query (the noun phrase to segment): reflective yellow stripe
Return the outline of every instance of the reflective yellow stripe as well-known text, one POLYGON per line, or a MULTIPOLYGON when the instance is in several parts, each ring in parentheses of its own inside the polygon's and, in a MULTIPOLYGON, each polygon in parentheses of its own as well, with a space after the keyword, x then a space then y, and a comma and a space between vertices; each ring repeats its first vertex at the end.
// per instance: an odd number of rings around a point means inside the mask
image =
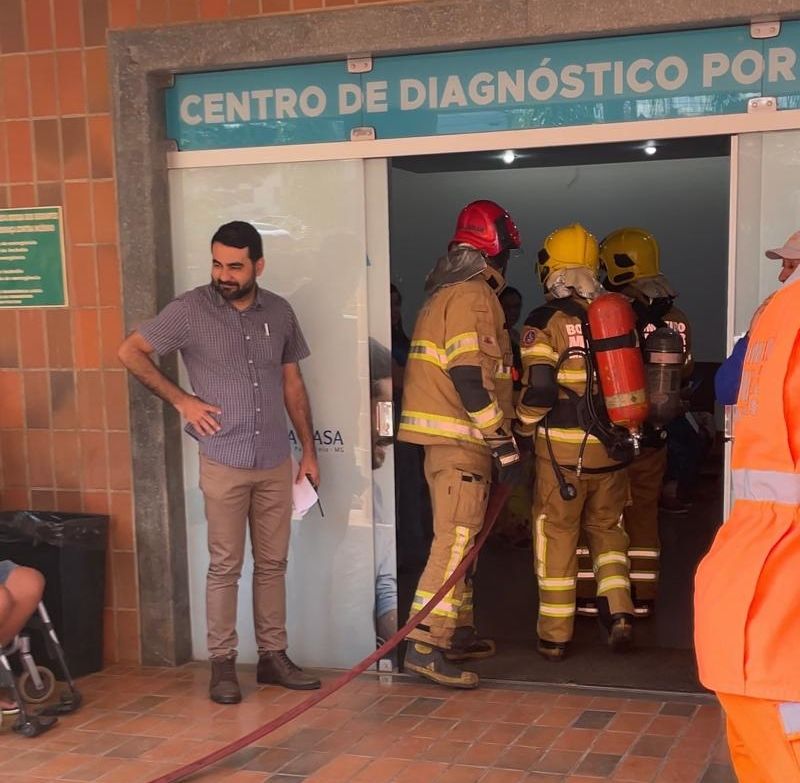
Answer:
POLYGON ((534 345, 521 347, 520 352, 522 358, 544 358, 555 364, 559 358, 559 354, 549 346, 543 343, 535 343, 534 345))
POLYGON ((517 410, 517 416, 520 422, 526 425, 535 425, 539 423, 545 414, 543 413, 539 413, 534 415, 530 415, 527 413, 527 409, 522 403, 518 403, 517 410))
MULTIPOLYGON (((436 594, 433 592, 417 589, 415 592, 415 599, 414 597, 415 604, 420 602, 420 609, 436 594)), ((453 598, 449 601, 442 601, 442 603, 449 603, 451 609, 457 609, 462 603, 458 600, 453 598)))
POLYGON ((481 444, 485 444, 482 434, 470 421, 429 413, 414 411, 406 411, 402 413, 399 429, 422 434, 437 436, 481 444))
POLYGON ((577 575, 577 579, 593 580, 595 575, 594 576, 594 571, 579 571, 577 575))
POLYGON ((506 366, 502 366, 495 375, 495 379, 504 380, 511 379, 512 375, 511 368, 506 366))
POLYGON ((540 615, 544 616, 557 618, 564 617, 572 617, 575 613, 575 608, 574 604, 556 604, 540 603, 539 610, 540 615))
POLYGON ((627 555, 631 558, 654 559, 658 559, 660 555, 659 550, 654 549, 634 548, 630 548, 627 555))
POLYGON ((607 565, 614 563, 619 563, 627 566, 629 561, 626 553, 613 551, 604 553, 598 556, 595 562, 595 568, 599 569, 607 565))
POLYGON ((440 350, 436 344, 430 341, 422 340, 412 340, 409 351, 409 359, 423 360, 432 363, 441 368, 445 368, 447 364, 447 360, 445 354, 440 350))
POLYGON ((543 514, 540 514, 535 523, 536 544, 535 549, 536 571, 537 577, 542 578, 546 578, 546 559, 547 541, 544 532, 544 523, 547 517, 543 514))
MULTIPOLYGON (((440 602, 430 613, 430 615, 436 615, 456 619, 457 619, 459 613, 446 608, 442 608, 444 603, 440 602)), ((412 613, 417 613, 423 608, 423 604, 418 604, 415 601, 412 607, 412 613)))
MULTIPOLYGON (((450 558, 445 570, 442 581, 446 581, 455 570, 464 558, 466 547, 470 537, 470 529, 462 525, 456 525, 454 531, 454 540, 450 548, 450 558)), ((461 603, 453 599, 456 586, 454 584, 443 600, 449 601, 454 606, 461 603)))
POLYGON ((562 384, 571 384, 586 383, 587 377, 585 369, 573 370, 561 368, 557 374, 557 381, 562 384))
POLYGON ((503 413, 495 401, 493 401, 484 408, 476 412, 467 411, 470 417, 477 426, 483 429, 494 427, 501 423, 503 419, 503 413))
POLYGON ((658 577, 658 574, 654 572, 632 571, 630 574, 630 579, 636 581, 656 581, 658 577))
POLYGON ((538 580, 539 587, 543 590, 552 591, 567 591, 575 589, 576 585, 576 579, 572 577, 543 577, 538 580))
MULTIPOLYGON (((573 429, 548 427, 550 439, 555 442, 570 444, 581 444, 585 436, 585 431, 578 429, 573 429)), ((592 435, 589 435, 586 440, 587 444, 600 444, 599 439, 592 435)), ((545 434, 544 428, 540 428, 536 436, 544 438, 545 434)))
POLYGON ((601 579, 598 583, 597 594, 601 595, 616 589, 629 589, 630 585, 629 580, 623 576, 612 576, 601 579))
MULTIPOLYGON (((462 602, 452 598, 452 590, 450 595, 443 598, 433 609, 431 614, 450 617, 457 617, 462 602)), ((434 593, 417 589, 415 593, 414 600, 412 607, 412 612, 418 612, 433 598, 434 593)))
POLYGON ((444 352, 447 360, 451 360, 462 354, 479 351, 479 344, 477 332, 466 332, 453 337, 446 342, 444 352))
POLYGON ((589 548, 587 547, 577 547, 576 550, 576 554, 579 556, 589 556, 591 553, 589 548))

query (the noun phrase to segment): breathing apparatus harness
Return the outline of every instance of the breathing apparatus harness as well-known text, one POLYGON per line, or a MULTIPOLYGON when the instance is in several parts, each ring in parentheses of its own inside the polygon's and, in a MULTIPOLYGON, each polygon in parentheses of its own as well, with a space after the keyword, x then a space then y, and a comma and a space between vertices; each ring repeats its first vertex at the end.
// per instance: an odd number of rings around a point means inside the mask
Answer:
MULTIPOLYGON (((664 318, 672 308, 675 296, 663 296, 645 302, 638 298, 634 298, 630 301, 636 317, 636 327, 640 337, 640 342, 645 360, 647 355, 646 347, 648 334, 647 327, 652 326, 655 330, 668 329, 674 332, 664 318)), ((659 449, 666 446, 667 433, 663 425, 647 421, 643 427, 642 446, 659 449)), ((608 290, 623 293, 626 286, 616 286, 606 279, 603 284, 608 290)))
POLYGON ((592 353, 600 347, 593 344, 586 310, 570 298, 551 300, 541 306, 539 310, 565 313, 580 320, 585 347, 572 346, 563 352, 556 363, 554 372, 556 379, 563 364, 571 358, 582 358, 586 372, 586 385, 582 395, 560 384, 558 388, 566 394, 567 400, 559 399, 542 420, 548 454, 559 488, 560 496, 566 501, 577 498, 577 487, 565 477, 565 470, 574 471, 578 478, 583 474, 605 474, 625 468, 633 461, 634 449, 627 431, 624 427, 612 423, 607 413, 602 396, 592 391, 596 376, 596 367, 592 353), (584 430, 576 464, 561 465, 556 459, 550 435, 550 426, 578 427, 584 430), (584 451, 590 435, 594 435, 603 445, 609 455, 617 464, 600 468, 590 468, 583 466, 584 451))
POLYGON ((652 299, 646 302, 638 298, 634 298, 625 293, 628 284, 615 285, 607 277, 603 282, 603 288, 611 292, 621 293, 629 298, 637 320, 636 324, 642 345, 646 327, 651 324, 656 328, 669 327, 664 319, 667 313, 672 309, 675 298, 674 296, 664 296, 652 299))

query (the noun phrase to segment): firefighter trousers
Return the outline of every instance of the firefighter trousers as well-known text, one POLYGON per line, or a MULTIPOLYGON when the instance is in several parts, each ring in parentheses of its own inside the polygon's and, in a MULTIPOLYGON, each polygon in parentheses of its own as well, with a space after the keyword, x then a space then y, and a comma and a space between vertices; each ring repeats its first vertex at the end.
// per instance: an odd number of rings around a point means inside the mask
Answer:
POLYGON ((534 530, 534 560, 539 592, 538 634, 541 639, 558 643, 568 643, 573 633, 578 565, 576 550, 580 533, 584 531, 592 557, 599 596, 607 597, 610 613, 633 613, 630 591, 628 559, 628 538, 620 522, 623 508, 628 499, 628 480, 625 470, 599 474, 584 474, 578 477, 573 472, 565 472, 566 479, 575 485, 577 497, 572 500, 561 499, 559 485, 549 460, 539 458, 537 462, 533 510, 534 530))
MULTIPOLYGON (((491 456, 488 449, 479 450, 474 447, 454 445, 427 445, 425 449, 425 474, 432 500, 434 536, 427 563, 418 583, 411 610, 412 615, 423 608, 472 548, 483 524, 488 502, 491 477, 491 456)), ((456 628, 474 626, 471 576, 459 580, 418 627, 410 633, 408 638, 429 644, 441 649, 450 649, 456 628)))
MULTIPOLYGON (((644 448, 627 469, 630 486, 630 504, 626 505, 623 514, 624 527, 629 539, 630 580, 634 599, 638 601, 652 601, 656 598, 659 575, 660 543, 658 528, 658 507, 663 478, 666 469, 667 449, 663 448, 644 448)), ((582 535, 577 550, 579 564, 578 581, 578 598, 593 599, 596 591, 591 555, 584 535, 582 535)))

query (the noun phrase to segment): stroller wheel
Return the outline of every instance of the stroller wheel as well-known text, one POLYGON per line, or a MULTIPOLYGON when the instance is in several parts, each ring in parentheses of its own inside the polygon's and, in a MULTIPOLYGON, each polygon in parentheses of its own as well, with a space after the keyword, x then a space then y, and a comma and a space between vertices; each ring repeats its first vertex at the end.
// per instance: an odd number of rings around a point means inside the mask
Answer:
POLYGON ((31 704, 36 704, 44 702, 52 695, 55 689, 55 677, 52 671, 45 667, 41 666, 37 666, 38 673, 41 680, 41 687, 37 687, 29 672, 24 672, 20 677, 18 683, 18 688, 24 701, 31 704))

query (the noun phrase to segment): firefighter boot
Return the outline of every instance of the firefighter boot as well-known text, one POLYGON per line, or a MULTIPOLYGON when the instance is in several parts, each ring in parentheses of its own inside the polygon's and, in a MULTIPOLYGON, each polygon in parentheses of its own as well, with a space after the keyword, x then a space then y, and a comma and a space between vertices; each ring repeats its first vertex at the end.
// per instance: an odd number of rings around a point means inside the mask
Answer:
POLYGON ((566 656, 567 645, 564 643, 553 642, 539 638, 537 641, 537 652, 550 662, 558 662, 563 661, 566 656))
POLYGON ((445 650, 444 655, 447 660, 455 662, 467 660, 478 660, 492 657, 496 651, 494 640, 479 638, 474 627, 468 626, 457 627, 453 636, 451 649, 445 650))
POLYGON ((609 630, 609 645, 614 653, 624 653, 630 651, 633 646, 633 635, 632 616, 624 613, 616 613, 611 615, 611 622, 609 630))
POLYGON ((477 687, 479 683, 478 675, 473 672, 463 671, 448 661, 442 650, 420 642, 411 640, 408 645, 405 658, 405 669, 412 671, 438 684, 453 688, 472 689, 477 687))
POLYGON ((599 621, 601 626, 608 635, 608 643, 612 651, 616 653, 626 653, 633 647, 633 624, 634 615, 622 612, 611 613, 607 597, 598 597, 599 621))
POLYGON ((241 702, 242 696, 236 673, 235 662, 235 657, 226 658, 211 658, 211 675, 209 687, 209 696, 212 701, 221 704, 236 704, 241 702))

